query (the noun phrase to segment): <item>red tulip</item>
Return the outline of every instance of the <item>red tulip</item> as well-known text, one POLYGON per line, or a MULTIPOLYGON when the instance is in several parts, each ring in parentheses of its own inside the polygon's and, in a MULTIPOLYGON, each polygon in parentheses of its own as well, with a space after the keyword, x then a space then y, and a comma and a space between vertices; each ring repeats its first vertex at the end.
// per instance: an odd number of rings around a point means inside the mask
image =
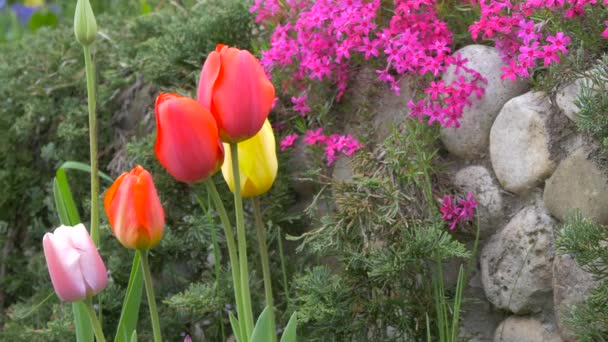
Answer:
POLYGON ((215 51, 211 52, 204 63, 199 79, 197 99, 202 105, 210 110, 217 122, 221 139, 225 142, 234 143, 246 140, 254 136, 262 127, 272 106, 275 96, 275 91, 273 85, 268 79, 260 63, 249 51, 232 48, 219 44, 215 51))
POLYGON ((215 120, 208 110, 192 99, 174 94, 161 93, 156 100, 156 113, 157 135, 155 147, 155 154, 161 165, 177 180, 188 183, 194 183, 204 180, 220 169, 223 162, 224 154, 223 147, 218 135, 218 130, 215 120))
POLYGON ((104 198, 104 207, 114 234, 123 246, 133 249, 148 249, 156 245, 162 237, 165 222, 163 209, 150 173, 138 165, 132 171, 121 174, 107 191, 104 198))
POLYGON ((106 268, 95 246, 84 225, 79 224, 73 227, 60 225, 53 233, 46 233, 43 238, 43 247, 49 273, 56 293, 62 301, 78 301, 83 300, 98 293, 106 287, 108 281, 106 268))

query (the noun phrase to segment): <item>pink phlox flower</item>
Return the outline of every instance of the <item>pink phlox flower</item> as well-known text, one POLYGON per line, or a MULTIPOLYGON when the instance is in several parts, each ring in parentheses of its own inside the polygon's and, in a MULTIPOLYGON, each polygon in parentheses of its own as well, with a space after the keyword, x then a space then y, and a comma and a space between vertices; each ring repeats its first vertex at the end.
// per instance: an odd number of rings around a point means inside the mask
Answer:
POLYGON ((344 145, 343 143, 342 151, 345 155, 349 156, 353 154, 362 147, 362 144, 350 134, 345 137, 344 145))
POLYGON ((519 28, 520 28, 517 34, 518 39, 519 38, 527 45, 530 41, 539 39, 537 33, 536 35, 535 22, 532 20, 527 21, 523 19, 519 21, 519 28))
POLYGON ((537 42, 533 42, 530 46, 524 45, 522 45, 519 49, 520 54, 518 56, 519 61, 523 62, 526 61, 530 62, 530 63, 534 64, 535 59, 542 56, 542 52, 538 50, 539 43, 537 42))
POLYGON ((450 196, 445 195, 443 199, 440 207, 440 211, 442 215, 442 219, 448 223, 450 230, 454 230, 457 224, 462 221, 473 218, 475 214, 475 209, 478 204, 474 199, 474 195, 469 192, 466 199, 459 200, 458 205, 455 204, 450 196))
POLYGON ((425 103, 422 99, 415 103, 411 100, 409 100, 407 104, 408 108, 410 108, 410 116, 415 117, 417 117, 419 122, 423 122, 425 103))
POLYGON ((281 151, 284 151, 293 146, 293 145, 295 141, 299 136, 297 133, 287 135, 281 142, 280 145, 281 151))
POLYGON ((514 82, 516 80, 517 76, 517 65, 515 61, 514 60, 510 60, 508 66, 505 66, 501 67, 501 71, 503 72, 501 76, 501 80, 509 79, 510 80, 514 82))
POLYGON ((291 97, 291 101, 294 106, 294 110, 300 113, 301 117, 307 115, 305 114, 311 111, 310 107, 307 104, 307 94, 303 94, 298 97, 291 97))
POLYGON ((443 113, 443 109, 439 103, 438 102, 434 102, 433 101, 432 106, 429 104, 426 105, 424 110, 424 114, 429 117, 428 124, 432 126, 432 123, 436 121, 440 122, 442 121, 443 113))
POLYGON ((437 82, 432 81, 429 85, 424 91, 425 93, 430 94, 430 96, 432 100, 437 100, 438 96, 446 92, 446 88, 443 80, 441 80, 437 82))
POLYGON ((556 48, 552 45, 546 45, 541 48, 543 48, 542 57, 544 58, 543 63, 545 67, 550 65, 552 61, 553 62, 559 62, 560 60, 559 56, 556 53, 556 48))
POLYGON ((555 36, 548 36, 546 40, 552 43, 555 50, 560 50, 563 54, 567 54, 568 50, 567 51, 566 45, 568 45, 570 41, 570 37, 564 35, 563 32, 557 32, 555 36))
POLYGON ((462 209, 461 215, 464 214, 464 218, 473 218, 475 214, 475 208, 477 207, 478 203, 478 202, 474 200, 474 196, 473 193, 469 192, 466 199, 467 200, 463 199, 459 201, 459 205, 462 209))
MULTIPOLYGON (((605 29, 602 33, 601 36, 605 38, 608 38, 608 21, 604 21, 606 22, 604 23, 606 28, 605 29)), ((608 2, 608 0, 603 1, 606 2, 604 3, 608 2)))
POLYGON ((315 130, 307 130, 306 136, 302 140, 309 145, 314 145, 318 143, 322 143, 321 144, 325 142, 327 138, 326 136, 322 134, 323 128, 319 128, 315 130))
POLYGON ((379 54, 378 51, 378 45, 380 44, 380 40, 375 39, 370 41, 369 37, 364 37, 362 43, 361 41, 361 46, 360 46, 356 49, 361 52, 365 53, 365 60, 369 59, 373 56, 377 58, 379 54))

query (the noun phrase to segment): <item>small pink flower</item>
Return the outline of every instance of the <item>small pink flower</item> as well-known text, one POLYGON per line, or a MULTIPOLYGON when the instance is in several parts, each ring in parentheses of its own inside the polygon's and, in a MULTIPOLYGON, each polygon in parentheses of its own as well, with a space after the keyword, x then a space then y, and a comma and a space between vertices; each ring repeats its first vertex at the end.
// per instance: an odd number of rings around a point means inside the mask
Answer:
POLYGON ((550 65, 553 62, 559 62, 560 60, 559 56, 556 53, 556 48, 552 45, 546 45, 544 46, 543 47, 543 52, 541 53, 541 57, 545 59, 544 60, 543 63, 545 67, 550 65))
POLYGON ((63 225, 55 229, 54 233, 46 233, 43 238, 43 247, 48 269, 55 292, 62 301, 72 302, 83 300, 100 292, 106 287, 108 281, 106 268, 90 236, 83 224, 79 224, 73 227, 63 225))
POLYGON ((300 113, 301 117, 307 115, 305 114, 311 111, 310 107, 307 104, 307 96, 308 95, 304 94, 298 97, 292 97, 291 100, 292 104, 294 104, 294 110, 300 113))
POLYGON ((327 138, 322 134, 323 128, 319 128, 315 130, 308 130, 305 137, 304 136, 303 141, 309 145, 314 145, 318 143, 323 143, 325 142, 327 138))
POLYGON ((289 135, 288 135, 280 142, 281 151, 284 151, 293 146, 293 145, 295 141, 299 136, 298 134, 294 133, 289 135))
POLYGON ((442 215, 442 219, 448 223, 450 230, 454 230, 458 223, 464 220, 473 218, 475 213, 474 209, 477 207, 478 203, 474 199, 473 193, 468 192, 466 200, 462 199, 458 202, 458 205, 455 205, 451 197, 447 195, 443 197, 441 208, 440 206, 440 211, 442 215))
POLYGON ((547 41, 551 42, 554 49, 557 50, 561 51, 563 54, 567 54, 568 51, 566 47, 569 43, 570 41, 570 37, 564 35, 563 32, 557 32, 555 36, 549 36, 547 37, 547 41))

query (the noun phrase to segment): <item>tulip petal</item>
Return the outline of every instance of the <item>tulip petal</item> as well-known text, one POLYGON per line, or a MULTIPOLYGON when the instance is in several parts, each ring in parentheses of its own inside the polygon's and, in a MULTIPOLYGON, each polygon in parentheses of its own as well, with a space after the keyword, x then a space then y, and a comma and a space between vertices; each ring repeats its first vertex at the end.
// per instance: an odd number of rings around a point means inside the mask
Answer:
MULTIPOLYGON (((253 137, 238 144, 241 193, 242 197, 249 197, 261 195, 270 189, 276 177, 278 166, 276 155, 276 143, 270 122, 266 120, 261 130, 253 137)), ((231 191, 234 192, 234 185, 231 162, 231 155, 227 143, 223 146, 228 149, 222 169, 222 173, 231 191)))
MULTIPOLYGON (((241 143, 243 152, 239 155, 243 155, 242 160, 239 164, 250 183, 248 188, 243 188, 243 196, 248 197, 255 196, 267 192, 271 187, 277 174, 278 166, 276 155, 276 144, 270 123, 266 120, 260 132, 250 139, 241 143)), ((241 147, 238 151, 241 152, 241 147)))
POLYGON ((56 229, 54 233, 46 233, 43 238, 43 247, 49 273, 56 293, 62 301, 77 301, 86 298, 86 287, 79 268, 79 261, 80 255, 68 242, 69 233, 64 230, 73 228, 62 226, 56 229))
POLYGON ((86 286, 87 295, 93 295, 98 293, 106 287, 108 281, 107 270, 101 257, 89 234, 83 224, 78 224, 72 228, 70 236, 73 247, 80 252, 79 267, 86 286))
MULTIPOLYGON (((148 241, 137 241, 143 245, 137 247, 139 248, 147 247, 155 245, 159 242, 162 237, 164 223, 164 212, 151 176, 148 171, 142 169, 134 186, 133 191, 135 210, 140 227, 140 234, 143 235, 145 230, 145 235, 148 241)), ((139 240, 145 238, 140 235, 139 240)))
POLYGON ((111 226, 115 235, 124 246, 131 246, 133 242, 137 239, 137 231, 138 223, 136 214, 134 208, 134 203, 132 189, 137 177, 129 173, 124 178, 114 197, 114 198, 107 212, 109 217, 113 218, 113 223, 111 226))
POLYGON ((209 109, 212 107, 212 98, 213 88, 216 80, 220 72, 221 64, 220 55, 217 51, 213 51, 207 57, 201 71, 197 92, 197 101, 206 108, 209 109))
POLYGON ((157 127, 159 127, 155 149, 156 155, 159 161, 173 177, 182 182, 193 183, 205 179, 219 169, 222 159, 221 150, 218 146, 218 140, 217 125, 208 110, 192 99, 184 97, 180 97, 160 104, 157 111, 157 127))
MULTIPOLYGON (((120 175, 106 192, 105 196, 104 197, 104 208, 107 214, 110 210, 110 207, 116 195, 116 193, 122 183, 124 179, 127 175, 127 172, 124 172, 124 173, 120 175)), ((114 216, 110 215, 108 215, 109 220, 111 225, 115 224, 112 222, 114 216)))
POLYGON ((251 137, 260 130, 272 106, 275 93, 273 85, 267 78, 262 67, 255 57, 249 51, 223 47, 221 51, 221 68, 213 88, 213 97, 210 109, 217 121, 222 139, 227 142, 237 142, 245 140, 251 137))

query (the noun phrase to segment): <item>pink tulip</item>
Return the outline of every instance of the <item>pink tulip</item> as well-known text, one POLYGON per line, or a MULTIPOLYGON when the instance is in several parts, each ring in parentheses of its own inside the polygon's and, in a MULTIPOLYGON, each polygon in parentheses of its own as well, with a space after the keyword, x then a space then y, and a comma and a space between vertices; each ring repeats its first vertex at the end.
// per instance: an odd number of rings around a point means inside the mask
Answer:
POLYGON ((108 281, 106 268, 90 236, 83 224, 79 224, 73 227, 61 225, 52 233, 46 233, 43 238, 43 247, 49 273, 56 293, 61 300, 70 302, 83 300, 98 293, 106 287, 108 281))

